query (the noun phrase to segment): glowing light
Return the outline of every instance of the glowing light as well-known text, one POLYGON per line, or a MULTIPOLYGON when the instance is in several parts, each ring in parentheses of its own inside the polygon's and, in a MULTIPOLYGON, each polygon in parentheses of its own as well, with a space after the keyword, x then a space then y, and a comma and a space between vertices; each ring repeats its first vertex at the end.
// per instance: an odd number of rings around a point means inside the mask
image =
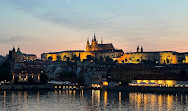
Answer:
POLYGON ((119 110, 121 110, 121 92, 119 92, 119 110))
POLYGON ((108 82, 103 82, 103 86, 108 86, 108 82))
POLYGON ((100 85, 98 84, 92 84, 91 86, 95 88, 100 88, 100 85))
POLYGON ((107 106, 107 97, 108 99, 107 95, 107 91, 105 91, 104 94, 104 106, 107 106))
POLYGON ((123 83, 119 82, 119 86, 120 85, 123 83))
MULTIPOLYGON (((140 86, 166 86, 171 87, 176 85, 176 81, 172 80, 137 80, 137 85, 140 86), (143 82, 147 84, 139 85, 139 84, 143 82), (154 84, 149 84, 149 83, 153 83, 154 84)), ((132 84, 131 86, 133 86, 132 84)))

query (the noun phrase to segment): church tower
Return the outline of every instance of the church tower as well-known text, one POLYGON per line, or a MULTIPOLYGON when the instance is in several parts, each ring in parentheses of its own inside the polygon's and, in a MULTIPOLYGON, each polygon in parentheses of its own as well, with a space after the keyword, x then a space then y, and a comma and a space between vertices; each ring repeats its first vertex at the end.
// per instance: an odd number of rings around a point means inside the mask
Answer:
POLYGON ((15 47, 13 46, 12 52, 15 52, 15 47))
POLYGON ((101 44, 103 44, 103 41, 101 36, 101 44))
POLYGON ((143 52, 143 47, 141 45, 141 52, 143 52))
POLYGON ((96 41, 96 37, 94 32, 94 37, 93 41, 96 41))
POLYGON ((13 60, 17 59, 16 58, 16 51, 14 46, 13 45, 13 49, 9 51, 9 58, 13 60))
POLYGON ((98 51, 98 43, 96 39, 95 33, 94 32, 94 37, 91 44, 91 51, 98 51))
POLYGON ((17 53, 18 52, 20 52, 20 49, 18 45, 17 53))
POLYGON ((89 43, 89 38, 87 41, 86 47, 86 51, 91 51, 91 47, 89 43))
POLYGON ((140 49, 138 44, 137 48, 137 52, 140 52, 140 49))

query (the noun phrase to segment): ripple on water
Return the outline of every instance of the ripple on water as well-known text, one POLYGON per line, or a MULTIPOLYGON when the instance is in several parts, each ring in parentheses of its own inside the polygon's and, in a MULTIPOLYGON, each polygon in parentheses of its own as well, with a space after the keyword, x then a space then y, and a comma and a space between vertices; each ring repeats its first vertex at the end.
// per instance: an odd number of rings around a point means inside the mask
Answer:
POLYGON ((140 110, 151 111, 149 110, 158 111, 158 110, 165 111, 171 111, 175 110, 182 111, 188 110, 188 96, 179 94, 180 95, 160 94, 141 93, 135 92, 128 93, 124 92, 112 91, 89 90, 84 90, 82 91, 42 91, 38 92, 18 91, 0 91, 0 110, 5 111, 9 110, 30 111, 40 111, 38 110, 47 111, 74 111, 103 110, 125 110, 123 111, 130 110, 140 110))

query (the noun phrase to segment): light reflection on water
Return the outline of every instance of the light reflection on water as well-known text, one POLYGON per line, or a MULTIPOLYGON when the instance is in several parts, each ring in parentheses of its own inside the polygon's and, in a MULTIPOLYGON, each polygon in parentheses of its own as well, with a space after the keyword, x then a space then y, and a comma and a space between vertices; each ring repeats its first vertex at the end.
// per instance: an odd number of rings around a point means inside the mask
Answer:
POLYGON ((15 110, 34 111, 38 110, 47 111, 60 111, 64 110, 68 111, 81 110, 85 111, 92 110, 142 110, 146 111, 149 110, 163 111, 182 110, 188 110, 188 96, 179 94, 174 95, 166 94, 160 94, 140 93, 136 93, 132 92, 130 93, 115 91, 88 90, 74 91, 69 90, 71 91, 42 91, 38 92, 20 91, 0 91, 0 110, 4 111, 11 110, 15 110))

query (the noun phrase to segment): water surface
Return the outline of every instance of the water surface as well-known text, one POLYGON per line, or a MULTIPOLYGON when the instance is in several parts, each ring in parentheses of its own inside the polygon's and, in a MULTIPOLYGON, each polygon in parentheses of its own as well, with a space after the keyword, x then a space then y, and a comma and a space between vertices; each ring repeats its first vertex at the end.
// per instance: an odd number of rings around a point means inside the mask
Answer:
POLYGON ((146 111, 174 111, 172 110, 184 111, 188 110, 188 97, 187 95, 175 94, 174 95, 168 94, 157 94, 143 93, 133 92, 129 93, 124 91, 110 91, 90 90, 84 90, 80 91, 44 91, 34 92, 28 91, 0 91, 0 110, 5 111, 11 110, 16 111, 14 110, 25 111, 86 111, 93 110, 91 111, 100 110, 106 110, 106 111, 110 110, 114 111, 116 110, 120 110, 127 111, 125 110, 133 111, 137 110, 146 111))

